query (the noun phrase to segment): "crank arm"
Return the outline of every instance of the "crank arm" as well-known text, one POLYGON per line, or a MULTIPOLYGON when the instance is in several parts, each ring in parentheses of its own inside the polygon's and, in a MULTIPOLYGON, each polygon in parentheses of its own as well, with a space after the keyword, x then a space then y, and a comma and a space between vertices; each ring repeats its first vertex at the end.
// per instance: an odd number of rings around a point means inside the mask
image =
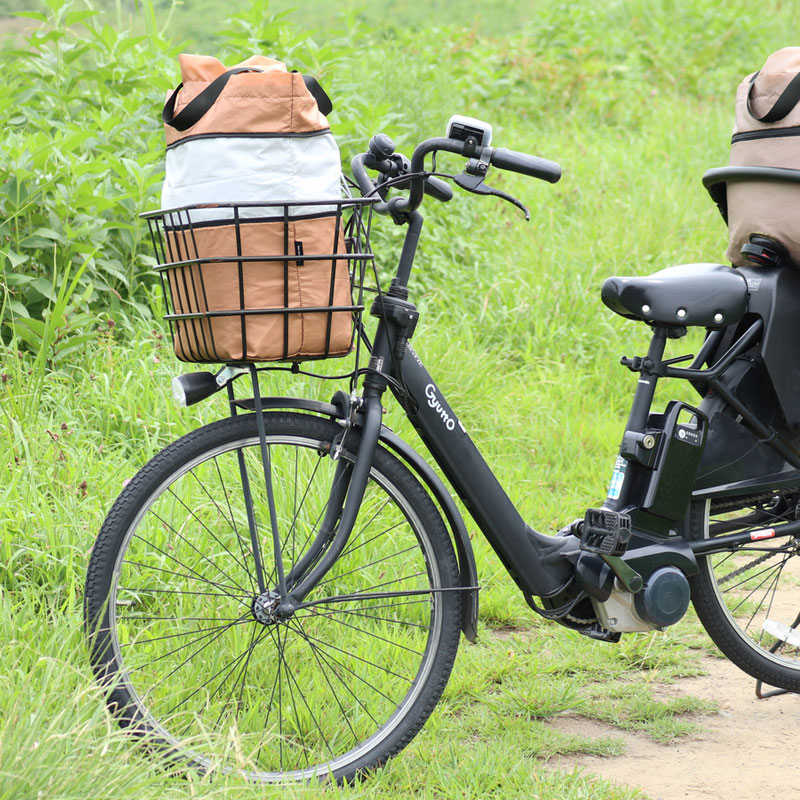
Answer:
POLYGON ((643 585, 643 580, 640 574, 624 561, 621 557, 606 555, 599 556, 606 562, 627 592, 636 593, 642 589, 643 585))

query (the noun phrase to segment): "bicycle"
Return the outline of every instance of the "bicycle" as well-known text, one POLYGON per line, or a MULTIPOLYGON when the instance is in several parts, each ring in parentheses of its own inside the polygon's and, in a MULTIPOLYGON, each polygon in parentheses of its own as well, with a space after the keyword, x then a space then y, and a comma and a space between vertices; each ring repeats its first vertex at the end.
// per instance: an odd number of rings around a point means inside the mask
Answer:
MULTIPOLYGON (((483 182, 492 167, 556 183, 561 167, 546 159, 489 146, 483 124, 461 119, 442 137, 422 141, 409 161, 381 134, 351 163, 364 214, 384 214, 408 228, 391 287, 376 294, 370 313, 378 320, 371 340, 356 313, 357 341, 369 351, 369 365, 350 374, 350 392, 337 391, 331 401, 261 396, 255 364, 229 363, 217 373, 191 373, 175 380, 176 393, 187 405, 226 390, 231 415, 188 434, 159 453, 132 479, 114 504, 98 536, 86 577, 86 622, 93 668, 121 722, 159 752, 193 770, 234 769, 259 782, 319 779, 348 780, 385 762, 409 743, 436 706, 453 666, 460 635, 476 636, 479 584, 467 530, 451 495, 426 461, 382 424, 384 392, 389 389, 530 605, 540 615, 597 640, 615 643, 623 633, 663 629, 681 620, 692 601, 704 628, 728 658, 755 678, 786 690, 800 691, 800 645, 796 555, 800 547, 800 460, 793 431, 800 420, 796 372, 785 368, 787 332, 793 330, 800 280, 771 242, 755 242, 762 266, 683 265, 646 277, 614 277, 603 283, 602 300, 614 311, 653 328, 647 355, 621 360, 638 379, 607 499, 552 537, 535 531, 522 519, 409 341, 420 316, 407 291, 423 217, 418 210, 426 193, 444 202, 453 196, 444 176, 464 190, 523 204, 483 182), (657 381, 664 378, 686 379, 702 396, 697 407, 671 400, 662 414, 651 411, 657 381), (664 360, 666 341, 682 337, 692 325, 708 331, 698 355, 664 360), (463 173, 449 176, 424 167, 427 155, 449 152, 468 159, 463 173), (249 376, 249 396, 237 398, 233 385, 249 376)), ((712 171, 706 181, 721 204, 720 182, 736 177, 729 169, 712 171)))

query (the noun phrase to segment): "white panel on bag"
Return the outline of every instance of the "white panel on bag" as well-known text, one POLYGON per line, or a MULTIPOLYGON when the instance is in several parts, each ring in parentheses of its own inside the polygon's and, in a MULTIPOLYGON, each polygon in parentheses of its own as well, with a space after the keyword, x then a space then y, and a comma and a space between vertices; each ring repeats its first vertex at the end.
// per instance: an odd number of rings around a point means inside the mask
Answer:
MULTIPOLYGON (((167 150, 167 177, 163 187, 161 204, 164 209, 206 203, 275 202, 295 203, 289 212, 292 216, 330 212, 336 209, 331 206, 304 206, 296 204, 312 200, 341 199, 341 168, 339 150, 331 133, 306 137, 215 137, 190 139, 178 146, 167 150)), ((232 218, 233 212, 229 209, 211 209, 192 212, 192 222, 232 218)), ((244 208, 239 210, 242 218, 281 215, 282 209, 244 208)))

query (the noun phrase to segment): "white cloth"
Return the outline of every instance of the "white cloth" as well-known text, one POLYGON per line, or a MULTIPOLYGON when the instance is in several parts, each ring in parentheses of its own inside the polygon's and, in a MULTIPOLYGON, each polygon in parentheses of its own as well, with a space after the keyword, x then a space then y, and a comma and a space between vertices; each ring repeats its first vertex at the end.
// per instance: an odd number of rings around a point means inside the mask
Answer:
MULTIPOLYGON (((335 212, 335 206, 301 204, 313 200, 341 200, 341 165, 338 147, 331 132, 312 136, 223 136, 190 138, 166 151, 166 178, 162 190, 161 207, 166 210, 195 204, 214 203, 280 202, 293 204, 288 212, 292 216, 335 212)), ((233 209, 197 209, 191 212, 191 222, 232 219, 233 209)), ((283 208, 246 207, 239 210, 240 218, 283 216, 283 208)))

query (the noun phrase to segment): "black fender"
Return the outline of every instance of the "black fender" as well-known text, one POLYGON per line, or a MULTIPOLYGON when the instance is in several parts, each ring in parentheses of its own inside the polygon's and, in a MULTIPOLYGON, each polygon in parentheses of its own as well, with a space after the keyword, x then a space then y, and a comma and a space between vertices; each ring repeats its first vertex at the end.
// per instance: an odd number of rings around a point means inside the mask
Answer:
MULTIPOLYGON (((444 515, 456 550, 461 586, 465 587, 461 629, 466 638, 473 643, 476 639, 479 600, 478 595, 477 571, 470 539, 463 519, 451 495, 442 481, 420 454, 384 425, 381 429, 379 441, 406 463, 426 487, 444 515)), ((262 397, 261 402, 263 409, 281 409, 305 411, 337 419, 345 419, 348 411, 341 402, 335 404, 303 398, 277 397, 262 397)), ((253 411, 255 405, 252 398, 234 400, 235 405, 246 410, 253 411)))

